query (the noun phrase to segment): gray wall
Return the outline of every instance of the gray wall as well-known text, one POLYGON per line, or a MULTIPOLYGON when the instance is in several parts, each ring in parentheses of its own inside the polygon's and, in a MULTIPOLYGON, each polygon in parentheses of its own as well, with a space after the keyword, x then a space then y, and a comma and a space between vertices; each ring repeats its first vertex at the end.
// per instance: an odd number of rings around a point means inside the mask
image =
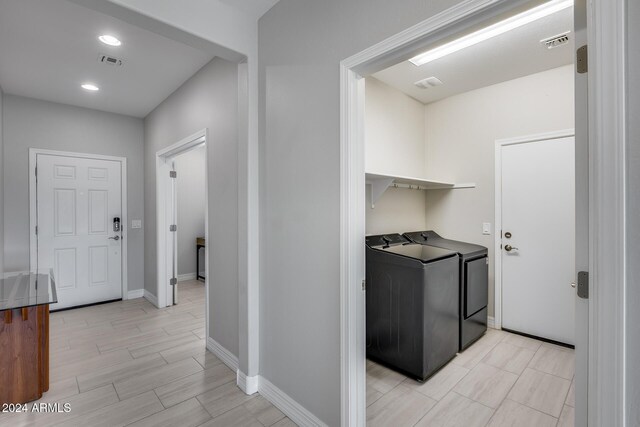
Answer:
MULTIPOLYGON (((177 244, 178 250, 178 275, 196 274, 196 238, 205 236, 205 193, 204 184, 206 177, 206 161, 204 145, 179 156, 175 160, 175 168, 178 173, 177 184, 177 190, 178 240, 177 244)), ((200 261, 200 271, 205 272, 205 250, 200 250, 198 254, 200 261)))
POLYGON ((261 193, 260 371, 262 375, 330 426, 340 425, 340 314, 339 271, 340 135, 339 65, 340 61, 455 4, 457 0, 408 0, 400 2, 377 0, 281 0, 259 22, 261 193))
MULTIPOLYGON (((4 95, 4 177, 3 182, 5 199, 4 214, 5 234, 4 238, 5 268, 8 272, 29 269, 29 183, 28 148, 35 148, 126 157, 128 164, 127 174, 128 208, 129 220, 143 218, 143 175, 141 167, 143 159, 143 123, 141 119, 83 108, 10 95, 4 95)), ((128 290, 142 289, 144 281, 143 261, 144 241, 143 229, 133 229, 129 227, 128 242, 128 290)))
MULTIPOLYGON (((4 186, 0 183, 0 275, 4 270, 4 186)), ((0 177, 3 177, 3 163, 4 154, 3 131, 3 104, 4 94, 0 86, 0 177)))
POLYGON ((627 252, 626 256, 627 276, 626 302, 627 306, 626 333, 626 394, 627 426, 633 426, 640 425, 640 395, 640 312, 638 308, 640 304, 640 240, 640 125, 639 119, 640 113, 640 46, 637 42, 640 38, 640 2, 633 0, 628 0, 627 51, 628 64, 627 69, 628 87, 627 85, 628 107, 627 116, 629 123, 627 142, 627 214, 627 252))
POLYGON ((208 158, 210 171, 209 192, 209 234, 208 239, 210 272, 209 277, 210 310, 209 329, 211 337, 234 354, 238 356, 238 249, 237 144, 238 82, 237 65, 215 57, 145 118, 145 200, 147 232, 145 236, 145 288, 155 295, 157 286, 156 215, 156 152, 204 128, 209 129, 208 158))

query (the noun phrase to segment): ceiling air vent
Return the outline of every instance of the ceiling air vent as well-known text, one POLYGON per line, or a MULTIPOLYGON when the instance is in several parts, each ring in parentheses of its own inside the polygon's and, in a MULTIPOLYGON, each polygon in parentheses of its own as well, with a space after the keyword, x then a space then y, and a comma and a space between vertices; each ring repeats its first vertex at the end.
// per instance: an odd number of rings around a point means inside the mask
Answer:
POLYGON ((569 35, 570 31, 562 33, 545 39, 540 40, 540 44, 541 43, 548 48, 546 49, 551 49, 567 44, 569 41, 569 35))
POLYGON ((107 55, 100 54, 98 58, 98 61, 105 64, 117 66, 122 66, 123 62, 123 61, 117 58, 107 55))
POLYGON ((438 86, 442 85, 443 83, 442 81, 435 77, 429 77, 415 82, 414 85, 422 89, 427 89, 438 86))

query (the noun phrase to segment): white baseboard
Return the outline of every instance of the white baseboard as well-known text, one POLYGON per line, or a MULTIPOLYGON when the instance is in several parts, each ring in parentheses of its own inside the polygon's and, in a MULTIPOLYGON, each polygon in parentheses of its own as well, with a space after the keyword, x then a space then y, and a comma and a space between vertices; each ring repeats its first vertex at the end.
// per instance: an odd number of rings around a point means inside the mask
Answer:
POLYGON ((301 426, 312 426, 325 427, 326 424, 277 387, 261 376, 258 382, 258 389, 259 393, 279 409, 295 423, 301 426))
POLYGON ((144 289, 138 289, 136 290, 132 290, 127 292, 127 299, 135 299, 144 297, 144 289))
POLYGON ((148 291, 145 288, 143 297, 148 300, 150 303, 159 308, 158 303, 156 296, 152 294, 148 291))
POLYGON ((495 328, 495 321, 494 317, 490 316, 488 316, 487 323, 488 328, 496 329, 495 328))
POLYGON ((178 282, 188 281, 193 280, 197 279, 195 278, 197 277, 195 272, 192 273, 180 274, 177 276, 178 282))
POLYGON ((239 364, 238 358, 228 350, 221 345, 210 337, 207 337, 207 341, 206 348, 210 351, 222 361, 226 365, 235 372, 239 371, 238 370, 239 364))
POLYGON ((239 369, 237 371, 237 385, 245 394, 250 395, 254 394, 258 392, 259 380, 259 375, 248 377, 239 369))

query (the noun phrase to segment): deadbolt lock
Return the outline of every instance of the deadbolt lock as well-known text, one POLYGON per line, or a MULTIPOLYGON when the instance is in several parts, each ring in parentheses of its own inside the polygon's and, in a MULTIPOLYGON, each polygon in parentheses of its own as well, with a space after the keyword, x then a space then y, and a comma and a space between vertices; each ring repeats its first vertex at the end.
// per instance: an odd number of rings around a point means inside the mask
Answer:
POLYGON ((504 234, 505 238, 511 238, 512 236, 511 232, 507 232, 504 234))

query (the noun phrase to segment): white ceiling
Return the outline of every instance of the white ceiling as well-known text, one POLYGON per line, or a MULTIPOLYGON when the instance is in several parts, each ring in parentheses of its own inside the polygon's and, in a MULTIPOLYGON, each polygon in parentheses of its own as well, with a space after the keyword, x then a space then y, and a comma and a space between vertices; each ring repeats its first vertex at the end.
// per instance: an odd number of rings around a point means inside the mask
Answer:
POLYGON ((374 74, 374 77, 425 104, 433 102, 453 95, 488 86, 572 63, 574 50, 573 33, 569 33, 570 43, 550 50, 541 44, 540 40, 565 32, 573 28, 573 7, 562 11, 478 44, 418 67, 407 61, 401 63, 374 74), (418 88, 412 83, 431 76, 439 78, 444 85, 425 89, 418 88))
POLYGON ((0 85, 5 93, 40 99, 139 117, 144 117, 199 69, 214 57, 210 54, 131 25, 109 16, 64 0, 1 0, 0 5, 0 85), (113 34, 123 42, 121 47, 110 47, 99 42, 97 37, 102 34, 113 34), (98 62, 98 54, 108 54, 122 59, 124 63, 120 68, 98 62), (87 92, 79 87, 83 82, 93 82, 102 89, 97 92, 87 92))
POLYGON ((276 4, 280 0, 219 0, 223 3, 225 3, 243 11, 244 12, 258 19, 276 4))

